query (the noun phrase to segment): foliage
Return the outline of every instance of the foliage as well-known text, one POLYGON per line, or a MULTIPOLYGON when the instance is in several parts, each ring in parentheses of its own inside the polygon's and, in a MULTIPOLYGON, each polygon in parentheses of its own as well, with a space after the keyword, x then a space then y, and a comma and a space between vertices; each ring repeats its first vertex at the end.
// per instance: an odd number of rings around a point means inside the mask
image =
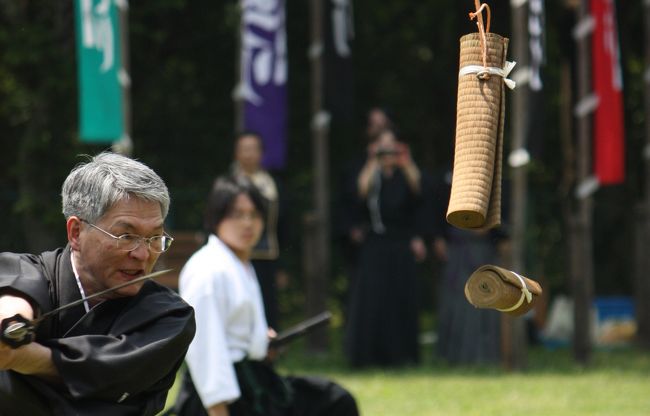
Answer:
MULTIPOLYGON (((214 175, 226 171, 230 160, 235 113, 231 95, 236 80, 238 11, 237 2, 168 0, 152 2, 131 2, 129 12, 134 156, 149 164, 165 178, 174 198, 168 226, 173 230, 199 229, 204 196, 214 175)), ((36 250, 65 242, 57 193, 64 177, 82 153, 95 153, 102 148, 80 144, 77 137, 77 97, 73 13, 72 2, 22 2, 4 1, 0 5, 0 125, 3 150, 0 154, 0 215, 4 218, 0 246, 2 250, 36 250)), ((466 16, 473 3, 444 0, 421 2, 354 0, 355 38, 354 50, 355 110, 352 124, 334 120, 330 137, 332 209, 338 204, 338 178, 345 163, 363 152, 361 137, 365 110, 376 103, 390 108, 421 167, 437 176, 451 165, 454 138, 458 36, 476 29, 466 16)), ((571 13, 559 2, 545 2, 547 7, 545 121, 542 150, 529 169, 530 192, 527 243, 528 270, 547 279, 553 292, 566 290, 566 246, 562 202, 572 194, 561 185, 563 178, 560 123, 562 90, 560 79, 562 63, 572 61, 571 13)), ((628 251, 635 226, 628 209, 638 203, 643 183, 641 155, 644 138, 642 43, 636 39, 642 28, 640 3, 619 1, 618 5, 624 74, 629 178, 625 185, 599 191, 595 201, 595 226, 596 292, 607 294, 631 292, 632 263, 628 251)), ((312 206, 312 174, 310 132, 310 62, 306 53, 310 43, 309 1, 287 2, 289 66, 289 157, 287 169, 280 173, 288 194, 289 216, 294 219, 285 253, 295 275, 300 275, 301 218, 312 206)), ((493 31, 510 37, 508 3, 493 1, 493 31)), ((335 276, 342 276, 338 247, 333 246, 335 276)), ((344 291, 345 282, 336 281, 334 286, 344 291)))

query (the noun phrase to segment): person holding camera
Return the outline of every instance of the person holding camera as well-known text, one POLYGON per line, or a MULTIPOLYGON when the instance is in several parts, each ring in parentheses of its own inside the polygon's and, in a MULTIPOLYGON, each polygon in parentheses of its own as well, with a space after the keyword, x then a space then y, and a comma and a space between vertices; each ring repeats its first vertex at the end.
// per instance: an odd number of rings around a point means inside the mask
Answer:
POLYGON ((409 146, 398 139, 393 130, 383 130, 368 148, 368 158, 357 179, 357 195, 365 208, 364 236, 360 254, 358 272, 351 290, 345 350, 350 363, 354 368, 373 365, 392 366, 418 363, 419 358, 417 341, 418 323, 416 276, 416 263, 426 258, 426 247, 422 238, 417 232, 420 228, 417 223, 423 207, 421 195, 421 173, 411 156, 409 146))

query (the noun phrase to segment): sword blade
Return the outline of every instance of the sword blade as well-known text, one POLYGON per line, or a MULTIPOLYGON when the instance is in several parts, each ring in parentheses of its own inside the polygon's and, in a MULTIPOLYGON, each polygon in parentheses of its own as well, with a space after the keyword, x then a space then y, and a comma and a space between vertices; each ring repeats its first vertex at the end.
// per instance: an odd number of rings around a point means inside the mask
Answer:
POLYGON ((76 306, 94 298, 116 291, 120 289, 140 282, 158 277, 173 270, 174 269, 167 269, 148 274, 124 283, 109 288, 69 303, 52 310, 31 321, 32 325, 35 325, 47 318, 69 308, 76 306))

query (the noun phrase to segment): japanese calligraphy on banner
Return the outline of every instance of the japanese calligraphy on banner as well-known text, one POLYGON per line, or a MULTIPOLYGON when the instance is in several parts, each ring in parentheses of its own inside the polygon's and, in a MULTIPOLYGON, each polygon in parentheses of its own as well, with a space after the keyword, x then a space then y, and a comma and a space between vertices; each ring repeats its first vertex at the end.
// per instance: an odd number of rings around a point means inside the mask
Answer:
POLYGON ((287 116, 286 99, 287 65, 285 16, 285 0, 242 0, 241 69, 240 94, 244 101, 244 129, 260 133, 265 147, 263 165, 271 170, 284 168, 286 156, 286 120, 287 116))
POLYGON ((119 76, 122 66, 121 62, 119 12, 116 6, 117 0, 75 0, 78 69, 80 122, 80 136, 82 141, 100 143, 117 141, 123 134, 124 129, 123 98, 122 86, 119 81, 119 76))
POLYGON ((598 97, 598 105, 594 117, 594 172, 602 185, 623 183, 625 174, 623 99, 622 94, 623 84, 616 18, 616 8, 614 0, 591 0, 591 10, 596 23, 592 39, 593 81, 593 88, 598 97))

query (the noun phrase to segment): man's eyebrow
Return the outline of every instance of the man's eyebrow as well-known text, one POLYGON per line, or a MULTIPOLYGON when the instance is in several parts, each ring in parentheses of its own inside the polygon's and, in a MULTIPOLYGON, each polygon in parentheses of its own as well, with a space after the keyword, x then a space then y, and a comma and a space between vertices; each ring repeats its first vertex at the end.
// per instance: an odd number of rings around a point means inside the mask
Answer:
MULTIPOLYGON (((119 221, 114 224, 114 227, 118 228, 123 229, 129 232, 133 232, 136 230, 135 229, 134 225, 128 222, 124 221, 119 221)), ((161 222, 155 229, 160 231, 162 233, 164 229, 164 224, 161 222)))

